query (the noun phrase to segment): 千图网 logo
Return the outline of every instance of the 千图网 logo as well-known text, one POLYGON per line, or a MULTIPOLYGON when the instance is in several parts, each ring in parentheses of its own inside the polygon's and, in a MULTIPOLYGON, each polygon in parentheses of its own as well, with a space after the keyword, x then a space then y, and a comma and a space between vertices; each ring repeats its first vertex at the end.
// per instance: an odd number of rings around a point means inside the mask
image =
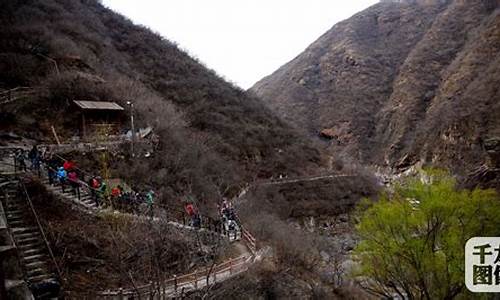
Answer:
POLYGON ((468 289, 473 292, 500 292, 500 237, 474 237, 467 241, 465 248, 465 282, 468 289))

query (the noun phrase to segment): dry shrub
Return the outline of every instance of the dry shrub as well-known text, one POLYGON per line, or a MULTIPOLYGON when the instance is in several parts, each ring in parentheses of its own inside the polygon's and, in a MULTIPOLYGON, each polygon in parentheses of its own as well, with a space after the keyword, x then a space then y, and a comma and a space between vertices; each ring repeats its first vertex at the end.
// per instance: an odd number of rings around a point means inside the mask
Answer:
POLYGON ((74 210, 69 210, 68 206, 45 192, 43 187, 37 184, 30 184, 29 191, 35 207, 40 217, 57 260, 67 281, 66 289, 84 292, 91 290, 96 290, 146 283, 150 280, 157 280, 175 274, 181 274, 193 267, 192 262, 201 262, 197 255, 199 239, 195 236, 180 234, 175 228, 164 223, 157 223, 137 222, 132 219, 112 214, 106 214, 98 216, 90 216, 74 210))

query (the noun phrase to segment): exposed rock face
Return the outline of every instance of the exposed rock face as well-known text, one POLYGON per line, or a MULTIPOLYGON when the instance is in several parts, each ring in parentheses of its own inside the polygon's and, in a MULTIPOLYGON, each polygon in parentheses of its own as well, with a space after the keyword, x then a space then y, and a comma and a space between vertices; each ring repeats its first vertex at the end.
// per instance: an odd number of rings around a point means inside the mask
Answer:
POLYGON ((341 150, 362 162, 395 167, 406 167, 419 161, 425 163, 430 162, 459 168, 455 171, 466 171, 484 163, 488 157, 482 141, 500 136, 500 14, 498 9, 500 1, 494 0, 450 1, 423 1, 384 1, 336 25, 293 60, 256 84, 251 90, 266 100, 269 106, 290 121, 316 135, 326 127, 339 134, 340 146, 333 146, 336 154, 341 150))

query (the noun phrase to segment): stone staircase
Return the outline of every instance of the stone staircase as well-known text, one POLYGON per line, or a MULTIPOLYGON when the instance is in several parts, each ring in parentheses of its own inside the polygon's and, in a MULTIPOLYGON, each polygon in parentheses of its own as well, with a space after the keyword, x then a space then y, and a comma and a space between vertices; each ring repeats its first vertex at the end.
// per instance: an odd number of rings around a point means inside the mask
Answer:
POLYGON ((57 184, 51 185, 46 177, 40 178, 41 182, 46 188, 49 191, 56 195, 76 204, 81 206, 86 209, 94 210, 98 209, 97 205, 92 198, 90 192, 83 188, 80 188, 80 199, 74 194, 72 188, 67 184, 63 193, 61 186, 57 184))
POLYGON ((4 187, 4 193, 0 194, 0 199, 4 205, 5 214, 8 226, 12 236, 20 258, 26 282, 33 288, 44 284, 48 282, 58 282, 56 275, 49 270, 50 259, 47 246, 45 242, 41 231, 34 221, 35 217, 26 199, 18 187, 18 183, 14 182, 4 187))
MULTIPOLYGON (((41 172, 40 182, 44 185, 47 190, 66 202, 74 204, 85 212, 92 214, 100 212, 105 212, 122 215, 128 217, 139 219, 143 221, 147 221, 151 219, 145 215, 139 215, 113 210, 104 203, 99 206, 97 206, 91 195, 89 188, 82 185, 80 189, 80 199, 74 194, 72 188, 68 185, 66 185, 64 192, 59 184, 50 184, 45 172, 41 172)), ((225 226, 218 231, 204 223, 202 223, 202 227, 198 229, 188 224, 188 222, 185 218, 181 221, 175 221, 171 220, 167 221, 168 224, 175 227, 186 230, 209 231, 228 238, 230 242, 241 240, 242 234, 239 224, 234 232, 229 232, 225 226)), ((153 217, 151 221, 156 222, 161 220, 157 217, 153 217)), ((206 218, 203 215, 202 218, 206 218)))

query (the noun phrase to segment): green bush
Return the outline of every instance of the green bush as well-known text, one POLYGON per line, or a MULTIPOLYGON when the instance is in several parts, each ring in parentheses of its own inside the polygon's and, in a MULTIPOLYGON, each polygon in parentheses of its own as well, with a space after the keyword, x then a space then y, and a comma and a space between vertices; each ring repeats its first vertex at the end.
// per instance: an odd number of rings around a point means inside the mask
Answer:
POLYGON ((360 263, 353 274, 361 279, 367 289, 376 294, 389 297, 397 294, 406 299, 438 299, 469 298, 473 295, 466 291, 464 283, 464 248, 467 240, 476 236, 498 236, 500 232, 500 204, 497 194, 492 190, 458 190, 455 180, 442 171, 427 170, 422 179, 408 179, 395 188, 395 192, 382 194, 378 202, 371 204, 366 201, 364 207, 360 209, 360 221, 356 228, 362 240, 355 250, 355 259, 360 263))

